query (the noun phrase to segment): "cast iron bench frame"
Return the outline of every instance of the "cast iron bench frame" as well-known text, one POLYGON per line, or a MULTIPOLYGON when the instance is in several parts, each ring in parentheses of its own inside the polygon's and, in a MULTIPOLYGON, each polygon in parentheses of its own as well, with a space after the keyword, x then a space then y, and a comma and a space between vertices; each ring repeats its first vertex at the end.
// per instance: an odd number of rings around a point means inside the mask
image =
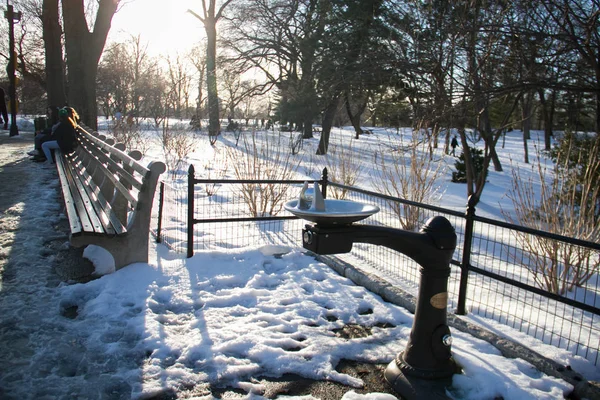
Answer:
POLYGON ((112 254, 117 270, 132 263, 139 262, 148 262, 148 249, 149 233, 153 200, 159 177, 167 168, 163 162, 151 162, 146 168, 138 162, 142 157, 141 152, 135 150, 126 155, 124 144, 114 144, 114 139, 108 139, 95 133, 91 134, 80 126, 76 128, 78 145, 74 153, 66 155, 56 151, 56 164, 66 211, 70 226, 70 244, 76 248, 92 244, 102 247, 112 254))

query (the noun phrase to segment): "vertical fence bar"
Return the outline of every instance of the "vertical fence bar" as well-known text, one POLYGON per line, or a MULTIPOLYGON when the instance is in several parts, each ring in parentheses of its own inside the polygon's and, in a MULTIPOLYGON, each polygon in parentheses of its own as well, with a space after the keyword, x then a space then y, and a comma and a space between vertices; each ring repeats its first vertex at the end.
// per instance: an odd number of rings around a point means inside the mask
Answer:
POLYGON ((468 278, 470 267, 470 261, 473 233, 475 210, 475 205, 479 199, 475 195, 471 195, 468 200, 466 214, 466 219, 463 248, 463 253, 461 265, 461 273, 458 298, 458 303, 456 313, 459 315, 466 315, 466 302, 468 278))
POLYGON ((195 170, 193 164, 189 166, 188 175, 188 199, 187 206, 188 204, 187 227, 187 258, 191 258, 194 253, 194 192, 195 170))
POLYGON ((159 191, 159 202, 158 217, 157 230, 156 241, 157 243, 161 243, 162 239, 161 240, 162 221, 164 202, 164 182, 162 181, 160 182, 159 191))
POLYGON ((327 168, 324 168, 322 173, 321 186, 322 195, 324 199, 327 197, 328 176, 328 172, 327 168))

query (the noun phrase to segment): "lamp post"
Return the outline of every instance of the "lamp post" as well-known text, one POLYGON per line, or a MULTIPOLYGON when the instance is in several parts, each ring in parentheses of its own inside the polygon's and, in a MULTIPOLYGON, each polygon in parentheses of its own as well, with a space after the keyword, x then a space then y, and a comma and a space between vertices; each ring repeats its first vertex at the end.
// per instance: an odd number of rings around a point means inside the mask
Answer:
POLYGON ((7 70, 9 81, 9 91, 11 114, 11 124, 9 136, 15 136, 19 134, 16 122, 16 79, 15 72, 16 60, 14 36, 14 23, 20 21, 22 16, 22 12, 15 12, 12 5, 7 1, 7 10, 5 13, 5 17, 8 21, 9 25, 9 48, 10 56, 7 70))

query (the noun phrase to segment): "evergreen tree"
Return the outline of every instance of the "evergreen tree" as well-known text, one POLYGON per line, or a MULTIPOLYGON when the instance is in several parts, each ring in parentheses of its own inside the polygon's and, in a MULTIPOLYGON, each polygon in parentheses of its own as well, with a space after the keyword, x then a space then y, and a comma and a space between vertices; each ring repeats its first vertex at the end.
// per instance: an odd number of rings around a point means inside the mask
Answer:
MULTIPOLYGON (((456 171, 452 173, 452 182, 459 183, 467 183, 465 156, 464 150, 460 155, 458 159, 455 163, 456 171)), ((481 173, 484 173, 484 177, 487 177, 487 169, 484 170, 484 161, 483 150, 471 147, 470 149, 472 157, 472 164, 475 171, 476 176, 480 176, 481 173)))

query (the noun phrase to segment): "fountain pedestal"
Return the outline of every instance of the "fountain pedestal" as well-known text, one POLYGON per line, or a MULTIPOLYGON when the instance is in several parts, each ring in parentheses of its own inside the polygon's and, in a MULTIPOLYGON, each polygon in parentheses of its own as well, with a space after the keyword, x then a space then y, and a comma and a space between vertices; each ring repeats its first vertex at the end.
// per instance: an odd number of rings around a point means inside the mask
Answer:
MULTIPOLYGON (((378 208, 357 214, 356 209, 364 209, 365 204, 349 202, 338 203, 342 200, 319 200, 319 208, 297 210, 298 201, 289 202, 285 207, 291 212, 316 224, 306 225, 302 232, 303 247, 319 255, 347 253, 351 251, 354 243, 368 243, 393 249, 411 258, 419 264, 421 276, 413 326, 406 348, 388 366, 384 375, 389 384, 405 399, 410 400, 448 399, 445 388, 450 386, 452 375, 460 372, 451 354, 452 337, 447 322, 447 284, 450 273, 450 264, 457 240, 454 228, 446 218, 438 216, 429 219, 418 233, 400 229, 352 223, 378 212, 378 208), (339 211, 328 214, 328 206, 339 211), (338 210, 345 208, 353 211, 346 213, 338 210)), ((316 188, 315 195, 319 194, 316 188)))

